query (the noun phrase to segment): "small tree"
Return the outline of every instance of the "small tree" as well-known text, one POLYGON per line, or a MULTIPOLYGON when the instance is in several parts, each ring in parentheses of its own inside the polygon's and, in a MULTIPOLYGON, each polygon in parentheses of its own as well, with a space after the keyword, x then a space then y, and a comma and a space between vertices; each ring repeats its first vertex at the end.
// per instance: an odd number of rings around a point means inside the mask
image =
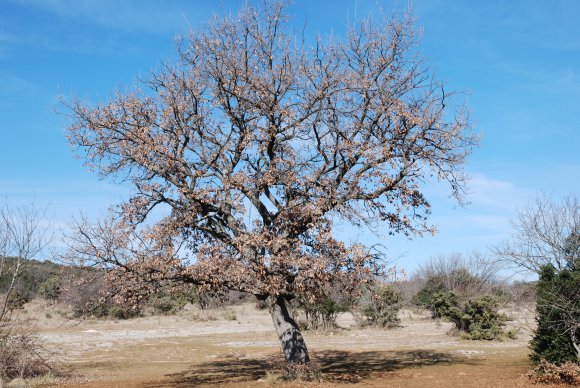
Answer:
POLYGON ((45 211, 38 208, 35 203, 18 207, 10 207, 7 202, 0 206, 0 284, 4 285, 0 293, 0 385, 7 379, 18 377, 24 377, 47 371, 46 354, 39 339, 28 323, 15 316, 15 311, 23 302, 17 291, 18 283, 31 260, 41 253, 49 242, 48 227, 45 216, 45 211))
POLYGON ((580 362, 580 207, 576 196, 572 194, 559 202, 544 196, 538 196, 535 203, 519 212, 513 224, 515 231, 512 241, 505 243, 496 249, 497 256, 502 260, 538 274, 539 278, 537 289, 536 314, 537 325, 531 345, 533 352, 531 359, 537 363, 542 359, 558 364, 568 361, 580 362))
POLYGON ((536 197, 535 201, 528 206, 519 210, 512 224, 514 230, 511 240, 504 242, 494 250, 499 260, 507 264, 539 275, 545 265, 551 264, 558 271, 567 268, 576 268, 580 259, 580 205, 575 194, 571 194, 559 202, 545 195, 541 194, 536 197))
POLYGON ((580 269, 564 269, 558 272, 553 265, 548 264, 542 268, 537 288, 537 321, 538 325, 531 343, 532 352, 531 359, 538 364, 542 359, 558 365, 571 361, 580 362, 580 269))
POLYGON ((187 282, 213 289, 225 288, 249 293, 268 302, 286 360, 291 363, 310 362, 305 342, 286 305, 299 294, 320 293, 329 281, 338 279, 345 284, 361 284, 380 268, 379 257, 360 244, 346 245, 333 237, 333 220, 340 218, 359 226, 385 224, 390 232, 411 235, 435 231, 426 221, 431 206, 421 192, 428 177, 449 183, 453 195, 460 201, 466 184, 462 166, 476 139, 470 134, 468 118, 461 109, 452 110, 450 95, 428 70, 418 55, 416 34, 408 15, 400 20, 363 21, 349 29, 344 39, 302 41, 288 25, 283 3, 266 1, 263 9, 247 6, 234 18, 214 19, 204 31, 197 31, 180 43, 177 63, 165 65, 133 91, 118 95, 105 105, 92 106, 76 101, 69 104, 73 121, 67 131, 68 139, 88 165, 103 176, 120 176, 134 188, 131 198, 119 208, 121 217, 102 227, 113 233, 106 237, 98 234, 100 227, 86 227, 70 243, 78 257, 96 261, 107 268, 116 267, 117 284, 126 297, 139 301, 163 282, 187 282), (165 218, 148 224, 154 208, 166 209, 165 218))
POLYGON ((0 284, 4 285, 0 293, 0 322, 4 322, 9 318, 14 306, 13 302, 18 300, 17 290, 19 281, 24 274, 27 266, 33 259, 37 257, 47 245, 49 240, 47 220, 45 216, 46 211, 39 208, 34 202, 26 206, 10 207, 6 201, 0 208, 0 284))
POLYGON ((490 293, 499 282, 496 280, 497 266, 496 264, 478 252, 474 252, 466 257, 460 254, 454 254, 447 256, 442 256, 434 257, 424 264, 422 264, 414 274, 414 280, 423 283, 423 287, 413 296, 413 302, 419 306, 428 306, 431 302, 433 295, 442 291, 452 291, 459 298, 463 300, 476 297, 486 293, 490 293))

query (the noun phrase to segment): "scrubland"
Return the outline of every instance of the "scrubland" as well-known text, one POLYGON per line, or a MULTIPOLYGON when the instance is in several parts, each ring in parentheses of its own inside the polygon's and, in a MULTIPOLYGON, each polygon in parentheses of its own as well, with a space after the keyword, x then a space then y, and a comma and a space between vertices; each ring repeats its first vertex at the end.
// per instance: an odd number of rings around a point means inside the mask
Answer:
POLYGON ((526 310, 507 310, 512 319, 509 325, 520 328, 516 340, 490 341, 465 340, 449 334, 453 324, 432 319, 419 311, 402 310, 400 327, 393 329, 358 329, 351 315, 346 313, 339 317, 337 329, 327 331, 306 331, 304 335, 312 356, 320 371, 318 380, 312 382, 300 381, 284 381, 279 366, 283 360, 268 310, 260 310, 250 303, 218 309, 201 310, 189 305, 176 315, 139 317, 125 320, 99 319, 71 319, 59 314, 58 309, 46 302, 34 301, 26 305, 21 315, 33 322, 46 346, 55 358, 55 374, 27 381, 15 380, 12 385, 22 384, 67 387, 188 387, 192 386, 259 387, 277 386, 290 387, 309 386, 318 387, 347 386, 402 387, 521 387, 534 386, 524 375, 529 368, 527 343, 530 337, 530 324, 533 320, 526 310))

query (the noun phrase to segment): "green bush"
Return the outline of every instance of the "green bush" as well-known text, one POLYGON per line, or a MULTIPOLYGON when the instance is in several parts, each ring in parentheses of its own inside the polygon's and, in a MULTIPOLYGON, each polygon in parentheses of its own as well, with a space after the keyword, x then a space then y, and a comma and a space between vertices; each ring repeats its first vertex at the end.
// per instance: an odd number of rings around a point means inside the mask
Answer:
POLYGON ((433 295, 439 292, 445 291, 445 287, 441 281, 437 278, 431 277, 427 279, 425 284, 418 293, 414 295, 412 299, 412 303, 418 306, 423 307, 427 307, 430 305, 431 301, 433 295))
POLYGON ((151 305, 154 309, 156 313, 167 315, 173 314, 181 309, 182 305, 172 297, 168 295, 158 296, 150 300, 151 305))
POLYGON ((114 305, 116 306, 113 306, 108 309, 108 313, 109 317, 116 319, 127 319, 131 317, 132 316, 131 312, 127 309, 122 307, 123 306, 114 305))
POLYGON ((484 295, 478 298, 466 301, 462 306, 457 295, 451 291, 443 291, 433 294, 429 307, 434 318, 440 318, 454 323, 456 329, 462 332, 462 337, 467 339, 478 340, 488 340, 499 339, 504 336, 510 336, 503 329, 505 322, 509 319, 498 311, 501 302, 500 298, 490 295, 484 295))
POLYGON ((519 333, 519 329, 517 328, 512 328, 505 332, 506 337, 513 340, 517 339, 517 337, 519 333))
POLYGON ((419 269, 418 274, 418 280, 425 282, 420 290, 412 297, 412 303, 421 307, 428 307, 431 302, 433 295, 440 292, 451 291, 455 293, 461 298, 467 299, 476 297, 484 293, 489 293, 490 288, 497 288, 501 292, 494 280, 489 278, 482 271, 482 267, 489 267, 489 263, 484 265, 481 259, 474 258, 470 260, 466 260, 452 256, 448 258, 441 258, 432 260, 425 266, 419 269))
POLYGON ((237 315, 235 311, 231 310, 226 310, 222 312, 222 317, 226 320, 230 320, 234 321, 237 320, 237 315))
MULTIPOLYGON (((28 300, 31 300, 38 295, 41 287, 47 280, 58 276, 63 267, 57 264, 47 261, 42 262, 34 260, 27 260, 19 272, 18 280, 15 286, 21 296, 28 300)), ((11 277, 17 259, 10 257, 5 258, 4 276, 0 277, 0 293, 6 293, 10 284, 11 277)))
POLYGON ((359 302, 357 308, 353 313, 356 320, 359 325, 364 327, 369 326, 388 328, 398 327, 400 322, 398 314, 402 307, 403 298, 399 289, 391 285, 383 285, 374 289, 368 294, 363 296, 359 302))
POLYGON ((333 329, 336 325, 336 320, 339 315, 349 310, 349 305, 343 301, 342 301, 340 297, 333 297, 329 295, 326 295, 316 300, 312 301, 304 297, 301 297, 296 300, 297 305, 297 309, 301 311, 304 315, 304 320, 301 320, 301 325, 304 330, 319 330, 317 329, 328 330, 333 329))
POLYGON ((161 291, 150 296, 148 302, 151 307, 153 307, 154 311, 159 314, 168 315, 174 314, 182 310, 187 303, 194 303, 197 295, 194 289, 190 289, 186 290, 169 290, 161 291))
POLYGON ((61 282, 59 278, 55 276, 49 278, 40 285, 38 292, 44 299, 52 301, 56 301, 60 297, 61 291, 61 282))
POLYGON ((459 307, 460 304, 458 295, 453 291, 439 291, 432 294, 428 302, 427 306, 430 311, 433 318, 443 318, 458 324, 460 321, 462 315, 459 307))
POLYGON ((537 291, 536 319, 538 324, 530 344, 532 350, 531 359, 536 364, 543 360, 558 365, 568 362, 578 363, 578 355, 574 347, 573 338, 574 333, 580 339, 580 330, 577 325, 580 321, 580 295, 578 291, 580 282, 580 268, 573 267, 557 271, 553 265, 549 264, 541 268, 537 291))
POLYGON ((489 295, 485 295, 477 299, 468 301, 464 307, 460 322, 460 329, 464 331, 463 337, 468 339, 477 340, 490 340, 499 339, 505 335, 503 328, 508 317, 498 311, 500 300, 496 297, 489 295))

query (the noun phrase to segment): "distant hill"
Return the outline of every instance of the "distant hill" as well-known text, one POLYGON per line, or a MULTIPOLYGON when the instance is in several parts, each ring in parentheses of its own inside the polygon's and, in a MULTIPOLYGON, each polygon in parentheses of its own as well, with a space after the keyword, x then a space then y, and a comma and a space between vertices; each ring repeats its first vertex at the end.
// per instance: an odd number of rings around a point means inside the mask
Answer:
MULTIPOLYGON (((22 268, 15 288, 18 294, 24 299, 29 300, 37 296, 42 285, 50 279, 57 278, 63 274, 67 266, 55 263, 48 260, 44 261, 29 260, 22 268)), ((0 278, 0 293, 6 292, 11 280, 11 276, 16 259, 13 257, 6 257, 4 260, 4 267, 2 272, 6 274, 0 278)))

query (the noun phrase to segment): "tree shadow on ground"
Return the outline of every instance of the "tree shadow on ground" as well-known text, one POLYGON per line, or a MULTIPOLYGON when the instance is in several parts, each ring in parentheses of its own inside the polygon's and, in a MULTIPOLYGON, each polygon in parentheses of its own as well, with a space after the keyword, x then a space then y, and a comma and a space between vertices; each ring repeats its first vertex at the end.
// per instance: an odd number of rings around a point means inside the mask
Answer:
MULTIPOLYGON (((315 353, 312 358, 319 370, 323 381, 334 383, 355 383, 371 378, 376 378, 388 372, 412 368, 418 368, 431 365, 471 364, 474 362, 461 357, 457 357, 447 353, 435 352, 428 350, 400 351, 374 351, 354 352, 329 350, 315 353)), ((232 357, 192 366, 190 370, 183 372, 167 375, 170 380, 171 386, 180 387, 189 387, 204 384, 218 385, 255 381, 265 377, 268 371, 275 372, 280 372, 280 365, 283 364, 279 354, 266 359, 259 359, 232 357)))

